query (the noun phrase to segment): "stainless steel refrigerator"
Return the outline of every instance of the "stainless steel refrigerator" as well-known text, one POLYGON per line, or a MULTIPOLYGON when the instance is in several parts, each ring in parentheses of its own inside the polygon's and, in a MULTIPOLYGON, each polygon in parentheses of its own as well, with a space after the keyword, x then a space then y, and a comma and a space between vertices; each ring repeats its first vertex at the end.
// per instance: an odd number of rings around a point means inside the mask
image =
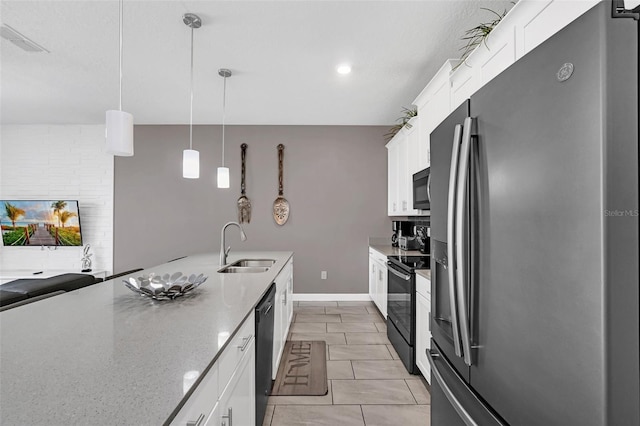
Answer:
POLYGON ((609 1, 599 4, 508 68, 459 107, 431 134, 432 348, 428 353, 432 369, 431 426, 481 425, 543 426, 640 425, 639 208, 638 91, 638 13, 621 11, 609 1))

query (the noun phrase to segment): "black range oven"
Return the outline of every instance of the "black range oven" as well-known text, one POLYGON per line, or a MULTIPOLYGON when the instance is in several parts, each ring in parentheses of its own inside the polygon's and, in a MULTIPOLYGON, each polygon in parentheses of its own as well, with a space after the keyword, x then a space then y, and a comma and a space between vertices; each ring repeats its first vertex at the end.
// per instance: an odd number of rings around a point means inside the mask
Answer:
POLYGON ((388 337, 406 368, 411 374, 417 374, 418 370, 415 363, 415 342, 416 338, 415 327, 416 311, 415 288, 415 269, 428 269, 430 265, 430 259, 429 255, 415 256, 395 256, 388 256, 388 273, 387 332, 388 337))

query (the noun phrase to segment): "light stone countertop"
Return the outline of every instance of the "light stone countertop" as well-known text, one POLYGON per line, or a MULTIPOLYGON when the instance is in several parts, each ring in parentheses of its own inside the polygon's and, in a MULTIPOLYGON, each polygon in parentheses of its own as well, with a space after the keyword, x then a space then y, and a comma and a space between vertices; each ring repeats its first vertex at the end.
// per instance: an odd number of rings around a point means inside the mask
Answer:
MULTIPOLYGON (((122 284, 124 277, 87 287, 0 313, 0 425, 160 425, 170 421, 177 407, 182 405, 190 382, 185 382, 185 373, 195 371, 202 375, 216 359, 247 316, 255 307, 293 253, 263 251, 259 252, 231 252, 229 263, 242 258, 275 259, 276 263, 265 273, 218 274, 218 253, 196 255, 147 269, 143 272, 166 272, 203 273, 210 278, 197 289, 173 301, 155 301, 134 293, 122 284)), ((139 277, 143 270, 131 275, 139 277)))

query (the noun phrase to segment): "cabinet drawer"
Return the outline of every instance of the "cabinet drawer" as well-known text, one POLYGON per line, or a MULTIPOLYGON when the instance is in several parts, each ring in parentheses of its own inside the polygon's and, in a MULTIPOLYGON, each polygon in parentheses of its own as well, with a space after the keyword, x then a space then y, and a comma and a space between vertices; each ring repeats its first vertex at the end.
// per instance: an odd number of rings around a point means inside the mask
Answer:
MULTIPOLYGON (((204 420, 208 418, 215 407, 219 396, 218 383, 218 365, 214 364, 207 374, 202 380, 171 423, 172 426, 184 426, 188 424, 195 423, 200 419, 204 420)), ((185 382, 193 379, 187 376, 192 372, 185 373, 185 382)))
POLYGON ((238 331, 231 340, 218 360, 217 363, 219 371, 218 389, 219 395, 223 391, 242 357, 249 348, 254 348, 251 344, 255 333, 255 316, 253 310, 238 331))

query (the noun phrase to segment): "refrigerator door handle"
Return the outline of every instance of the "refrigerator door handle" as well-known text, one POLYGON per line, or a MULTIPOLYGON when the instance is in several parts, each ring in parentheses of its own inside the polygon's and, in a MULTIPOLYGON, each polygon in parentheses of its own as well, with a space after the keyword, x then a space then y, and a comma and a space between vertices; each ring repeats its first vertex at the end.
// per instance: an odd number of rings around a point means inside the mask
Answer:
POLYGON ((471 366, 472 365, 470 337, 468 315, 469 311, 466 294, 466 274, 468 263, 464 242, 465 201, 467 196, 467 181, 469 174, 469 163, 471 147, 473 120, 471 117, 467 117, 464 122, 459 164, 458 171, 456 205, 455 246, 456 250, 457 294, 459 313, 459 324, 461 335, 464 361, 466 365, 471 366))
POLYGON ((451 319, 454 347, 456 356, 463 356, 460 340, 460 334, 458 320, 458 313, 456 297, 456 277, 455 272, 456 268, 455 247, 455 223, 457 182, 459 162, 460 145, 462 134, 462 125, 455 125, 449 180, 447 218, 447 262, 448 264, 447 269, 449 284, 451 319))
POLYGON ((427 179, 427 199, 429 202, 430 204, 431 200, 430 188, 431 184, 431 175, 430 173, 427 179))
POLYGON ((455 395, 436 366, 435 359, 440 357, 440 355, 427 350, 427 358, 430 365, 431 372, 440 386, 444 394, 460 417, 464 422, 466 426, 479 426, 472 417, 466 410, 462 404, 455 395))

